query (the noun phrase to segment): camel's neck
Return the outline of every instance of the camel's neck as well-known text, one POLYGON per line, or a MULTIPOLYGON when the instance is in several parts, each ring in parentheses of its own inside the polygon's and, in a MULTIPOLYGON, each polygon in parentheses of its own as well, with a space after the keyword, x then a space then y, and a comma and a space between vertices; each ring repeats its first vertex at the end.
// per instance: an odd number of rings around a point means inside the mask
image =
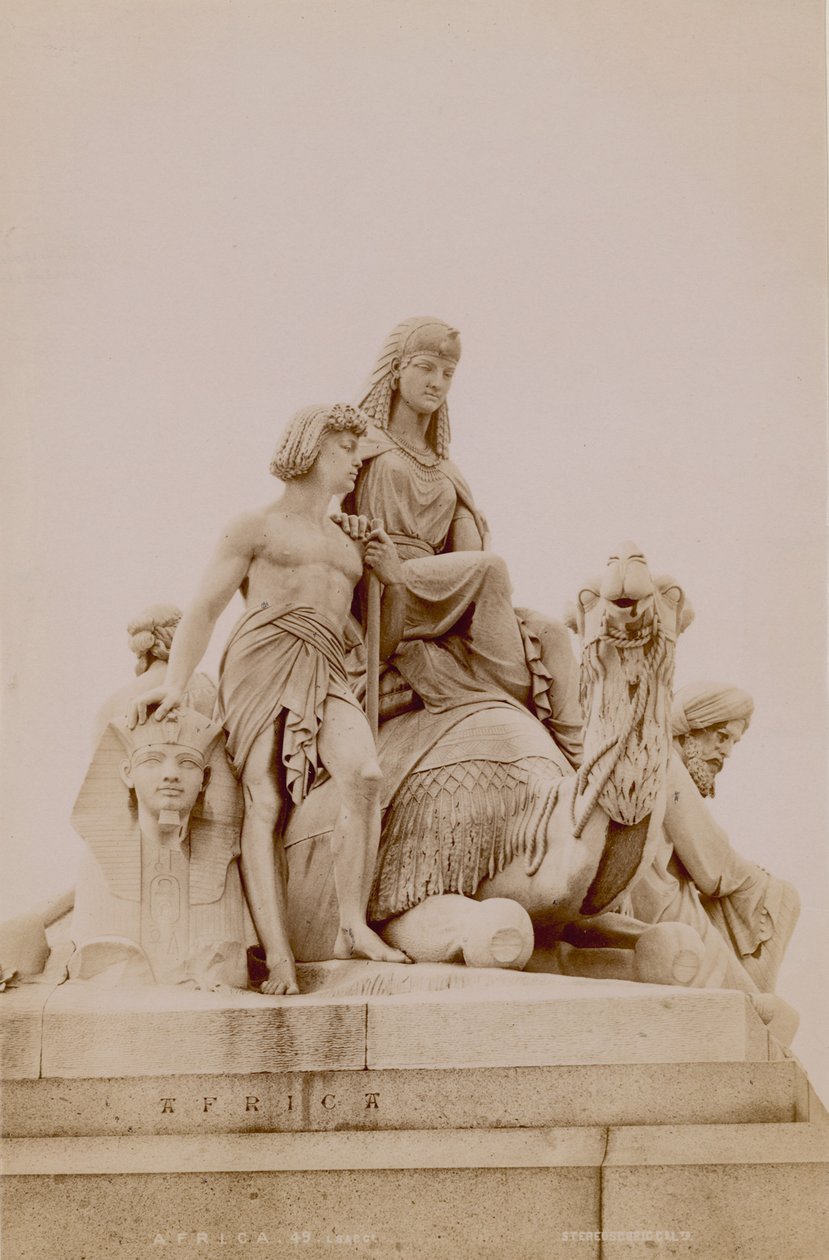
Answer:
POLYGON ((630 827, 650 815, 663 786, 671 747, 670 726, 670 707, 674 662, 674 644, 659 632, 645 646, 625 647, 610 639, 599 639, 585 647, 582 657, 582 699, 585 715, 583 774, 585 795, 593 795, 601 784, 597 802, 614 821, 630 827))

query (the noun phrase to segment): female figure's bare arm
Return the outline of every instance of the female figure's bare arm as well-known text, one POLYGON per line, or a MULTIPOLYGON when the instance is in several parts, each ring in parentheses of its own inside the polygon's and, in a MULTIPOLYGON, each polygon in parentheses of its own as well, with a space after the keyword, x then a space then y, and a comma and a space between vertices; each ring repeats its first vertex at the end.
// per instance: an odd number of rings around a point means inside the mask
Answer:
POLYGON ((185 611, 176 631, 164 683, 134 700, 127 718, 131 727, 146 720, 148 706, 158 705, 154 715, 159 721, 179 704, 192 674, 204 655, 216 622, 245 577, 255 553, 260 531, 256 529, 255 518, 246 516, 232 523, 225 532, 205 572, 195 597, 185 611))
POLYGON ((448 536, 446 550, 454 552, 459 551, 480 551, 484 549, 484 542, 471 512, 461 508, 456 514, 451 524, 448 536))

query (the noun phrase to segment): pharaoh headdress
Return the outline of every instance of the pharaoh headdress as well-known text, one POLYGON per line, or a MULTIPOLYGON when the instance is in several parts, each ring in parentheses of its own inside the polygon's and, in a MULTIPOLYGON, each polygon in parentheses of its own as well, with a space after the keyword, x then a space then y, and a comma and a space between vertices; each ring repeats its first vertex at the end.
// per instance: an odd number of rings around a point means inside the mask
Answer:
POLYGON ((210 903, 219 899, 224 891, 228 864, 238 855, 242 812, 241 793, 227 761, 221 726, 202 714, 182 707, 159 723, 153 716, 131 730, 123 717, 112 720, 102 736, 73 809, 72 824, 96 858, 112 895, 138 902, 141 896, 141 841, 135 810, 119 770, 125 754, 130 758, 138 748, 153 744, 175 744, 194 749, 212 770, 209 783, 190 814, 190 905, 210 903))
MULTIPOLYGON (((384 344, 366 388, 359 401, 359 406, 380 429, 388 428, 392 398, 399 372, 416 354, 428 354, 457 364, 461 351, 459 333, 444 322, 430 317, 415 317, 401 322, 392 331, 384 344)), ((450 435, 448 409, 445 401, 432 417, 426 435, 427 441, 441 459, 448 458, 450 435)))
POLYGON ((162 721, 154 719, 138 723, 131 729, 126 719, 115 719, 109 724, 120 740, 128 757, 132 757, 139 749, 154 746, 174 745, 195 752, 207 766, 214 745, 222 733, 222 725, 194 710, 181 708, 172 710, 162 721))

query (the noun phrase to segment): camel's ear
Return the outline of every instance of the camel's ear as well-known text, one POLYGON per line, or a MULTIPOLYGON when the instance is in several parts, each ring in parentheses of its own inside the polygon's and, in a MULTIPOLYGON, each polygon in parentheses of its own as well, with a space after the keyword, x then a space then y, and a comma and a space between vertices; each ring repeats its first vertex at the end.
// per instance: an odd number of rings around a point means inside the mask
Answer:
POLYGON ((662 597, 671 607, 674 611, 676 620, 676 632, 677 636, 687 629, 694 619, 694 611, 681 586, 672 578, 664 576, 655 579, 655 584, 662 597))
POLYGON ((695 612, 691 603, 685 598, 682 605, 681 614, 678 622, 677 631, 680 634, 689 627, 695 618, 695 612))
POLYGON ((575 605, 569 604, 565 612, 565 623, 579 635, 583 635, 586 615, 593 609, 600 598, 598 581, 594 586, 586 586, 579 591, 575 605))

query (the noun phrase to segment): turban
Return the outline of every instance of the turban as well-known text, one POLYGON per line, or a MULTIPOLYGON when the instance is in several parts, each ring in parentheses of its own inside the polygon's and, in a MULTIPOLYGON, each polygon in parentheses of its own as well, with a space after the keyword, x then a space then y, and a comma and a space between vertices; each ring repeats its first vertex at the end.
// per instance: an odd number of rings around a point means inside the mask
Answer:
POLYGON ((672 709, 672 732, 675 737, 685 735, 694 730, 702 730, 712 726, 738 720, 748 726, 754 707, 752 698, 744 691, 734 686, 710 682, 690 683, 675 692, 672 709))

